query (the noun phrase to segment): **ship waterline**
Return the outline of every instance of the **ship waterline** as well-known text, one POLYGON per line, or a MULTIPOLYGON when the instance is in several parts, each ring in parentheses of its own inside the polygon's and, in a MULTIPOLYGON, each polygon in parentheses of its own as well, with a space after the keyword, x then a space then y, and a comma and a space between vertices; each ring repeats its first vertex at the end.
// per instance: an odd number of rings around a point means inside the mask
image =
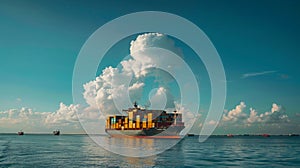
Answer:
POLYGON ((113 137, 125 137, 150 138, 181 138, 180 133, 184 128, 184 126, 171 126, 167 129, 160 129, 152 128, 148 129, 132 130, 120 130, 110 129, 106 129, 106 132, 113 137))

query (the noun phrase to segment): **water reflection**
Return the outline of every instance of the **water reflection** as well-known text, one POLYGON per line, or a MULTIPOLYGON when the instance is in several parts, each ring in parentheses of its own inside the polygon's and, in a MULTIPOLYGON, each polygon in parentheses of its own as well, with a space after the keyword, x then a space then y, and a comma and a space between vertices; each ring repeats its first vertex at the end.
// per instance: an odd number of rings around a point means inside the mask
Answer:
POLYGON ((132 157, 124 157, 123 159, 126 163, 127 164, 132 166, 133 167, 151 167, 155 166, 155 164, 156 156, 151 156, 149 157, 142 158, 132 157))
POLYGON ((130 157, 146 157, 158 154, 170 148, 176 144, 181 140, 179 139, 160 139, 138 138, 127 137, 121 138, 112 138, 105 136, 90 136, 92 139, 105 149, 114 153, 130 157))
POLYGON ((102 165, 108 166, 123 165, 120 167, 152 167, 156 165, 164 165, 172 163, 172 164, 180 167, 184 165, 185 161, 184 155, 182 151, 182 143, 180 142, 173 146, 173 143, 177 142, 177 140, 171 139, 154 139, 132 138, 109 138, 105 136, 96 136, 99 140, 103 140, 107 141, 103 144, 110 144, 104 147, 109 148, 108 151, 99 146, 90 139, 86 137, 87 144, 84 149, 88 156, 92 157, 88 165, 95 164, 95 161, 102 165), (167 145, 171 148, 160 154, 159 155, 152 155, 152 152, 155 150, 159 150, 161 145, 167 145), (109 152, 113 150, 122 153, 122 155, 119 155, 111 152, 109 152), (140 155, 142 156, 147 155, 151 155, 153 156, 143 157, 130 157, 133 156, 138 156, 140 155), (92 156, 98 156, 95 158, 92 156), (127 154, 127 156, 123 155, 127 154))
MULTIPOLYGON (((125 157, 111 152, 103 149, 103 148, 99 146, 95 143, 88 137, 87 136, 84 140, 85 144, 86 144, 83 148, 83 153, 86 153, 89 158, 88 158, 86 163, 84 164, 87 166, 93 166, 98 165, 105 166, 109 167, 118 165, 122 167, 152 167, 156 165, 155 159, 156 161, 157 157, 158 156, 153 156, 141 158, 137 157, 125 157)), ((127 144, 132 147, 134 146, 138 146, 142 144, 143 144, 150 149, 153 145, 153 140, 147 139, 142 139, 122 138, 121 140, 124 141, 124 144, 127 144)), ((119 143, 121 139, 111 138, 106 139, 109 141, 111 145, 119 143)), ((129 150, 128 150, 128 152, 133 152, 129 150)), ((119 149, 122 150, 126 150, 124 149, 119 149)), ((106 137, 107 138, 102 138, 104 139, 108 138, 106 137)))

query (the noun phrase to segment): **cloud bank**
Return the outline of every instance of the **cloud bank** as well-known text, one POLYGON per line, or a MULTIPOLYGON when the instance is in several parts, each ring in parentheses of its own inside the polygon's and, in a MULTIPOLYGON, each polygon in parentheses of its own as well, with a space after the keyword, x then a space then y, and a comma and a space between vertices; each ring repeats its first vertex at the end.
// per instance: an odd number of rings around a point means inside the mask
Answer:
POLYGON ((72 104, 68 106, 62 103, 60 103, 59 109, 54 112, 41 112, 35 111, 30 108, 12 109, 5 111, 0 111, 0 132, 15 132, 21 130, 25 130, 23 131, 29 130, 35 132, 47 132, 51 133, 52 129, 58 129, 69 130, 73 132, 82 132, 80 125, 77 118, 76 113, 79 109, 79 105, 74 105, 72 104))
POLYGON ((258 113, 254 108, 250 108, 249 111, 246 109, 246 105, 244 102, 240 102, 240 104, 238 105, 233 109, 229 111, 225 111, 225 114, 223 114, 222 121, 223 124, 227 123, 234 124, 236 123, 245 125, 250 126, 253 124, 275 124, 273 125, 284 123, 288 123, 290 120, 284 109, 279 105, 275 103, 273 103, 271 108, 270 111, 264 112, 266 113, 258 114, 258 113))
MULTIPOLYGON (((81 109, 79 105, 65 105, 64 103, 60 103, 59 109, 54 112, 39 112, 29 108, 12 109, 4 111, 0 111, 0 132, 16 132, 22 129, 23 131, 29 130, 33 132, 46 132, 51 133, 55 129, 61 129, 68 132, 75 133, 84 133, 77 118, 77 112, 81 117, 90 121, 96 120, 98 122, 101 117, 98 111, 93 111, 90 109, 81 109)), ((273 103, 269 111, 260 114, 253 108, 247 109, 245 102, 240 102, 237 106, 229 111, 225 111, 221 121, 217 122, 217 121, 212 120, 207 124, 214 125, 219 125, 218 129, 223 127, 242 128, 245 132, 252 127, 259 125, 264 127, 271 126, 281 126, 285 124, 289 124, 292 122, 291 126, 297 124, 289 118, 284 109, 280 105, 273 103)), ((175 102, 178 112, 187 112, 187 109, 175 102)), ((154 96, 160 96, 165 90, 161 88, 156 91, 154 96)), ((183 119, 187 124, 191 123, 191 119, 195 116, 191 116, 183 119)), ((198 128, 203 126, 201 122, 198 127, 198 128)), ((294 116, 300 118, 298 113, 294 116)), ((258 133, 261 130, 257 130, 258 133)), ((195 117, 200 117, 200 115, 195 117)))

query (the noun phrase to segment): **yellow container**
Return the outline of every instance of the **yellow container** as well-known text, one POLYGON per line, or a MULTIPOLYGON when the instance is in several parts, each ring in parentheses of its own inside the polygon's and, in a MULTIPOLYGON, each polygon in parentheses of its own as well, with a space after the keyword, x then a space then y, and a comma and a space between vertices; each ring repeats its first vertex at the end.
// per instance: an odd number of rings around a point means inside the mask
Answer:
POLYGON ((136 118, 136 128, 140 128, 140 115, 137 115, 136 118))
POLYGON ((143 122, 143 128, 147 128, 147 124, 146 120, 143 120, 142 124, 143 122))
POLYGON ((148 113, 148 128, 152 128, 152 113, 148 113))
POLYGON ((125 123, 124 126, 126 130, 128 127, 128 117, 126 117, 125 119, 125 123))

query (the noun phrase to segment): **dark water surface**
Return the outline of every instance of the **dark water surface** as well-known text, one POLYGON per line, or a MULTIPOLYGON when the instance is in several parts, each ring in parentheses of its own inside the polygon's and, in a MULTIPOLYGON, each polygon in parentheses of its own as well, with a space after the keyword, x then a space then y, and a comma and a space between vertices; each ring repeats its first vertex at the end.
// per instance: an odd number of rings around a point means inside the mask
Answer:
POLYGON ((269 138, 249 136, 250 137, 236 137, 232 138, 222 137, 212 137, 203 143, 198 143, 198 137, 186 137, 179 143, 170 149, 158 155, 144 158, 138 158, 126 157, 112 153, 101 148, 96 144, 86 135, 63 135, 59 136, 47 135, 26 135, 22 136, 12 135, 0 135, 0 167, 209 167, 234 167, 232 166, 242 167, 300 167, 300 137, 272 136, 269 138))

